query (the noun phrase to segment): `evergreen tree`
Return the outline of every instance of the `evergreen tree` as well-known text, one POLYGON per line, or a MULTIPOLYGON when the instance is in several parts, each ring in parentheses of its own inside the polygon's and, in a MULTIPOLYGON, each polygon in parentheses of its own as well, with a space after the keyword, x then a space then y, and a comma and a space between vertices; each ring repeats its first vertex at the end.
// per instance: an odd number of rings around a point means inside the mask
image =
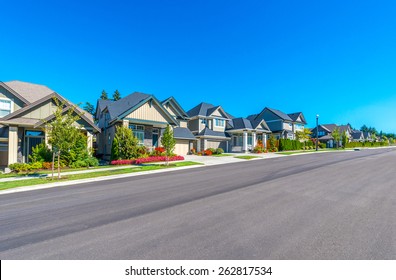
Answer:
POLYGON ((121 159, 133 159, 136 155, 136 151, 138 143, 138 139, 134 136, 132 130, 127 127, 121 126, 117 126, 115 135, 113 141, 111 151, 112 151, 111 158, 112 160, 121 159))
POLYGON ((90 104, 92 103, 86 102, 83 108, 83 109, 89 113, 94 116, 95 114, 95 109, 94 105, 90 104))
POLYGON ((161 139, 161 143, 165 150, 166 158, 166 165, 169 165, 169 155, 170 157, 173 153, 175 147, 176 141, 174 138, 173 131, 170 126, 169 124, 168 124, 163 134, 161 139))
POLYGON ((108 96, 106 91, 104 90, 103 90, 101 95, 100 98, 100 99, 104 100, 108 100, 108 96))
POLYGON ((119 89, 116 89, 113 95, 113 100, 116 101, 122 98, 121 97, 121 96, 118 90, 119 89))

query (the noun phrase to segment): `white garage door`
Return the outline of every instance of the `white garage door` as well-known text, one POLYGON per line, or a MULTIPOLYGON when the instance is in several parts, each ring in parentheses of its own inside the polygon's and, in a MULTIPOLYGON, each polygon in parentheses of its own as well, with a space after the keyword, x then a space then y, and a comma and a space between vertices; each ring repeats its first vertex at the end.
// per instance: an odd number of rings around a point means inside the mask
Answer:
POLYGON ((188 154, 189 152, 189 140, 176 140, 176 143, 174 153, 178 155, 182 155, 183 156, 188 154))
POLYGON ((225 141, 207 141, 207 148, 206 146, 207 150, 209 148, 215 148, 213 149, 222 148, 225 152, 227 147, 227 142, 225 141))

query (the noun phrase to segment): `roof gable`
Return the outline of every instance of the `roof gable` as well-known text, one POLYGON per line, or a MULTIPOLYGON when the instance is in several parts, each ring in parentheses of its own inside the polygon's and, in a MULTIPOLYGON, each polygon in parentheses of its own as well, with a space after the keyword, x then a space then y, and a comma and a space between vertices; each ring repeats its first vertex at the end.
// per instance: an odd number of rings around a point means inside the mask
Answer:
POLYGON ((33 103, 34 102, 46 96, 51 95, 54 91, 47 87, 48 86, 19 81, 8 81, 10 82, 6 82, 2 83, 4 84, 9 88, 7 89, 11 89, 11 93, 15 94, 16 92, 18 98, 23 100, 27 104, 33 103))
POLYGON ((174 97, 172 96, 165 100, 160 103, 168 110, 169 113, 169 110, 174 112, 176 118, 179 118, 186 119, 189 117, 188 115, 174 97))

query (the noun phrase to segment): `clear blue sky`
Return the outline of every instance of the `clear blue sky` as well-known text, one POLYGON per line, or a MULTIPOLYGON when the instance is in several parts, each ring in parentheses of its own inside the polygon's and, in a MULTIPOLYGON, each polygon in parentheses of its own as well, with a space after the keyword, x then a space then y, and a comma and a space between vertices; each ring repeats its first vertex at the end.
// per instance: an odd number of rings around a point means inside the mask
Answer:
POLYGON ((221 106, 236 117, 260 112, 266 105, 288 113, 303 111, 311 127, 315 125, 315 115, 319 114, 321 123, 350 123, 357 128, 364 124, 388 132, 396 132, 396 1, 284 1, 278 0, 244 1, 148 1, 63 1, 1 1, 0 81, 19 80, 44 84, 76 103, 88 101, 95 104, 103 88, 111 95, 117 88, 123 96, 136 91, 153 94, 161 100, 173 95, 187 111, 202 101, 221 106))

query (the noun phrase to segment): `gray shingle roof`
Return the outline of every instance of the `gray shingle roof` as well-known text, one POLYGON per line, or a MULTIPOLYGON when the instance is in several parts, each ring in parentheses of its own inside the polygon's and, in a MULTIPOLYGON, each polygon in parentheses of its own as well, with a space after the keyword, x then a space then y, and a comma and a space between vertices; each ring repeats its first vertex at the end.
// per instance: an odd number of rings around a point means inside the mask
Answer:
POLYGON ((295 112, 297 113, 292 113, 287 115, 295 122, 297 122, 297 120, 300 116, 301 122, 301 123, 306 124, 307 124, 307 123, 303 114, 301 113, 303 112, 295 112))
POLYGON ((29 102, 32 103, 44 97, 53 93, 54 91, 46 86, 42 85, 25 82, 15 80, 15 81, 4 82, 7 86, 16 92, 24 98, 29 102))
POLYGON ((185 139, 196 140, 195 136, 194 136, 188 128, 179 127, 175 127, 173 130, 175 140, 176 139, 185 139))
POLYGON ((135 106, 144 100, 149 98, 152 96, 150 95, 138 92, 135 92, 125 97, 113 102, 112 103, 107 105, 109 112, 110 116, 110 120, 113 120, 131 108, 135 106))
POLYGON ((279 117, 284 120, 292 121, 292 119, 286 114, 279 110, 274 109, 270 108, 267 107, 267 109, 275 114, 279 117))
POLYGON ((353 139, 358 140, 362 138, 364 138, 363 133, 362 131, 358 131, 354 130, 351 135, 352 135, 352 137, 353 139))
POLYGON ((208 109, 215 107, 214 105, 207 103, 202 102, 193 108, 188 111, 187 110, 187 114, 191 117, 197 116, 199 115, 203 116, 207 116, 207 113, 208 109))
POLYGON ((232 118, 232 123, 233 129, 254 129, 254 127, 252 125, 251 121, 245 118, 234 118, 233 120, 232 118))
POLYGON ((180 117, 184 119, 185 119, 189 117, 187 113, 183 108, 177 101, 173 96, 170 97, 162 101, 161 104, 164 105, 168 103, 173 103, 173 105, 172 106, 176 108, 176 109, 181 115, 176 117, 180 117))

